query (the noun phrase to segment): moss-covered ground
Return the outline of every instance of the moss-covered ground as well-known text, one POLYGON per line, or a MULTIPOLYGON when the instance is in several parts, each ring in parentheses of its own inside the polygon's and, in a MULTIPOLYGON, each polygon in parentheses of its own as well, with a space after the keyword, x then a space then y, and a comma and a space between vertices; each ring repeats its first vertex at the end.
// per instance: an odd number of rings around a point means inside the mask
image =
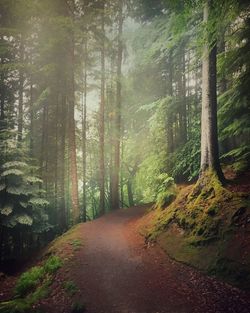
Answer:
POLYGON ((239 184, 237 188, 230 188, 230 185, 223 187, 213 172, 207 172, 202 179, 194 185, 179 188, 178 194, 175 200, 171 204, 164 208, 157 208, 150 214, 150 218, 143 225, 140 230, 145 237, 147 241, 157 241, 161 246, 172 258, 195 267, 210 274, 217 276, 242 288, 250 288, 250 205, 249 192, 243 187, 244 192, 235 191, 234 189, 240 190, 239 184))
MULTIPOLYGON (((50 298, 56 286, 59 295, 63 292, 63 297, 71 299, 77 293, 78 289, 76 285, 72 280, 68 280, 66 276, 71 260, 83 244, 81 236, 81 230, 82 224, 78 224, 65 233, 54 240, 39 254, 37 262, 34 263, 37 265, 32 267, 20 275, 17 279, 14 287, 12 291, 12 297, 7 301, 0 302, 0 313, 37 313, 46 312, 41 306, 42 302, 48 298, 50 298)), ((72 308, 72 312, 79 312, 73 308, 75 304, 73 301, 72 308)), ((80 312, 83 312, 83 307, 80 312)))

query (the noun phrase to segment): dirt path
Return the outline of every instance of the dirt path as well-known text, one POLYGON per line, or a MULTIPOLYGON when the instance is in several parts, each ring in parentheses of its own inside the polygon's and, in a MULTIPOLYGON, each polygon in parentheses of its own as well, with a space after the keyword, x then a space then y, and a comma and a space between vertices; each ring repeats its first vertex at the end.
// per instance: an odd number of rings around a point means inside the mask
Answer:
POLYGON ((143 239, 135 230, 135 221, 144 214, 145 208, 137 207, 109 214, 93 222, 87 223, 82 227, 84 241, 84 245, 74 258, 69 275, 76 282, 80 289, 81 299, 86 305, 87 313, 186 313, 190 312, 209 313, 235 312, 244 313, 250 312, 250 303, 249 294, 205 276, 189 267, 172 261, 165 254, 159 247, 146 247, 143 239))

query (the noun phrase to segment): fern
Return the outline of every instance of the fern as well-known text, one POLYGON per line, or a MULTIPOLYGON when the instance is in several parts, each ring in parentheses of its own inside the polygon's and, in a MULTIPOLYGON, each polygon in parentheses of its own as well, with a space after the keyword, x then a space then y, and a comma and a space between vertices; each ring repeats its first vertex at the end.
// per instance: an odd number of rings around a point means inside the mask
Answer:
POLYGON ((47 200, 40 198, 32 198, 29 200, 29 204, 33 207, 45 207, 49 205, 49 202, 47 200))
POLYGON ((28 195, 29 193, 29 192, 25 186, 17 186, 11 185, 13 186, 8 186, 6 189, 7 193, 14 195, 28 195))
POLYGON ((2 177, 11 176, 9 175, 19 176, 23 176, 24 174, 24 172, 18 169, 9 169, 4 171, 3 171, 0 176, 2 177))
POLYGON ((10 205, 6 205, 1 209, 0 210, 1 214, 7 216, 9 216, 13 211, 13 205, 12 205, 8 204, 10 205))
POLYGON ((232 158, 235 160, 233 161, 238 161, 242 159, 246 160, 250 158, 250 147, 247 145, 243 145, 238 148, 232 150, 226 153, 221 156, 221 159, 232 158))
POLYGON ((18 161, 10 161, 12 162, 7 162, 2 165, 2 168, 5 169, 9 169, 14 167, 15 168, 27 168, 28 166, 28 164, 24 162, 18 161))

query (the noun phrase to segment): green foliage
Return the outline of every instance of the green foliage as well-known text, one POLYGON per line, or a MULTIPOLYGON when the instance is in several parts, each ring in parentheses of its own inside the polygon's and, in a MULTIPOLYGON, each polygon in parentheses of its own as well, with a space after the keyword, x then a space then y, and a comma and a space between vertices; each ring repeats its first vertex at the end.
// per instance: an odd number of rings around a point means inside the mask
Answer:
POLYGON ((12 300, 0 303, 0 313, 29 313, 33 312, 33 307, 39 300, 44 298, 48 296, 51 284, 54 276, 57 270, 62 266, 62 262, 60 258, 56 256, 52 255, 46 260, 44 264, 40 266, 36 266, 25 272, 20 276, 18 280, 14 289, 15 298, 12 300))
POLYGON ((39 311, 34 310, 34 304, 38 302, 40 300, 47 297, 49 293, 50 289, 49 288, 51 284, 51 279, 46 279, 48 280, 44 281, 42 285, 37 287, 33 293, 31 293, 24 298, 18 298, 8 301, 0 303, 0 313, 35 313, 39 311))
POLYGON ((44 277, 45 273, 45 269, 43 267, 37 266, 32 268, 28 271, 22 274, 18 280, 15 287, 15 294, 20 297, 24 297, 38 286, 41 282, 44 277))
POLYGON ((12 300, 0 303, 0 313, 26 313, 30 312, 31 306, 25 299, 16 299, 12 300))
POLYGON ((156 198, 156 206, 160 208, 166 207, 168 205, 175 199, 176 195, 176 187, 174 183, 174 179, 171 177, 170 177, 165 173, 161 174, 157 177, 158 186, 158 190, 156 198))
POLYGON ((54 274, 58 269, 62 267, 63 264, 61 259, 57 256, 53 255, 52 256, 48 258, 48 259, 45 263, 43 267, 44 267, 44 271, 49 274, 54 274))
POLYGON ((63 287, 67 293, 71 296, 75 295, 78 290, 78 288, 76 284, 72 281, 66 281, 65 283, 64 281, 63 287))
POLYGON ((194 186, 190 186, 180 189, 175 201, 170 204, 165 210, 155 210, 151 219, 144 232, 146 239, 151 240, 157 240, 170 256, 177 260, 194 266, 209 273, 220 277, 242 288, 249 288, 249 268, 250 256, 248 252, 243 249, 245 240, 241 232, 242 227, 247 227, 247 221, 250 210, 249 201, 246 200, 246 194, 233 192, 222 186, 217 177, 213 172, 207 172, 194 186))
POLYGON ((74 239, 70 244, 72 245, 74 250, 76 251, 79 250, 79 249, 82 245, 82 241, 79 239, 74 239))
POLYGON ((37 169, 31 165, 26 153, 22 146, 17 144, 14 139, 16 134, 10 130, 6 130, 1 132, 0 137, 0 144, 3 148, 2 153, 2 158, 0 164, 0 206, 1 224, 6 227, 10 228, 21 227, 31 228, 35 232, 41 232, 47 230, 50 226, 48 223, 48 217, 44 210, 49 206, 49 202, 42 197, 42 193, 40 188, 41 180, 34 173, 37 169))
POLYGON ((221 156, 221 159, 229 159, 234 162, 245 161, 246 161, 246 163, 250 156, 250 149, 249 145, 241 145, 240 147, 233 149, 226 153, 221 156))
POLYGON ((188 181, 192 181, 198 177, 200 166, 200 138, 197 138, 199 134, 198 133, 192 138, 182 147, 181 147, 171 155, 168 157, 169 171, 170 175, 174 177, 175 179, 180 180, 187 179, 188 181))
POLYGON ((241 174, 245 172, 244 171, 248 170, 249 166, 249 161, 245 160, 243 160, 233 163, 233 165, 232 165, 234 170, 237 174, 241 174))
POLYGON ((250 20, 247 13, 249 9, 245 3, 243 2, 235 7, 235 2, 231 9, 234 8, 236 13, 241 14, 243 18, 239 20, 236 19, 235 23, 232 28, 228 27, 228 33, 225 38, 231 48, 220 54, 218 60, 219 76, 227 83, 227 89, 223 92, 219 98, 219 110, 218 114, 219 118, 219 135, 220 139, 225 145, 231 148, 223 152, 223 161, 228 160, 231 162, 240 162, 249 159, 249 145, 250 123, 250 116, 249 103, 250 99, 249 82, 249 77, 250 71, 249 62, 250 54, 249 56, 250 46, 249 40, 250 28, 250 20))
POLYGON ((159 187, 161 183, 158 178, 164 170, 164 164, 163 159, 165 159, 165 155, 159 155, 151 154, 142 162, 136 175, 136 183, 137 193, 141 192, 143 201, 148 202, 150 202, 155 201, 156 195, 159 187))
POLYGON ((30 293, 35 290, 35 292, 40 294, 41 289, 37 290, 37 287, 39 287, 43 281, 50 277, 52 275, 56 273, 58 269, 62 266, 62 261, 59 257, 52 255, 46 261, 42 266, 36 266, 32 268, 28 271, 23 273, 18 280, 16 284, 14 292, 16 296, 20 297, 24 297, 28 295, 30 293))
POLYGON ((72 306, 72 310, 71 313, 84 313, 86 310, 86 308, 84 304, 78 301, 74 302, 72 306))

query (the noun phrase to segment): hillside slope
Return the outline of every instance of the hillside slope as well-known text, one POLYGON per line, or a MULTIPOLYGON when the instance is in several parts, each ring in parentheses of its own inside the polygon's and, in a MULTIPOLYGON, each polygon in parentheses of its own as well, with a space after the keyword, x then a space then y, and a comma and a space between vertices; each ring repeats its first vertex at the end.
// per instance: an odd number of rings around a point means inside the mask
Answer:
POLYGON ((141 232, 149 242, 158 242, 161 247, 174 259, 193 266, 205 272, 219 277, 241 288, 250 289, 250 203, 249 199, 250 183, 250 173, 248 172, 239 178, 233 179, 225 188, 218 184, 216 180, 214 182, 209 179, 202 189, 201 193, 197 193, 197 189, 196 185, 192 185, 180 188, 176 199, 168 206, 164 208, 158 208, 153 211, 141 221, 141 232))

